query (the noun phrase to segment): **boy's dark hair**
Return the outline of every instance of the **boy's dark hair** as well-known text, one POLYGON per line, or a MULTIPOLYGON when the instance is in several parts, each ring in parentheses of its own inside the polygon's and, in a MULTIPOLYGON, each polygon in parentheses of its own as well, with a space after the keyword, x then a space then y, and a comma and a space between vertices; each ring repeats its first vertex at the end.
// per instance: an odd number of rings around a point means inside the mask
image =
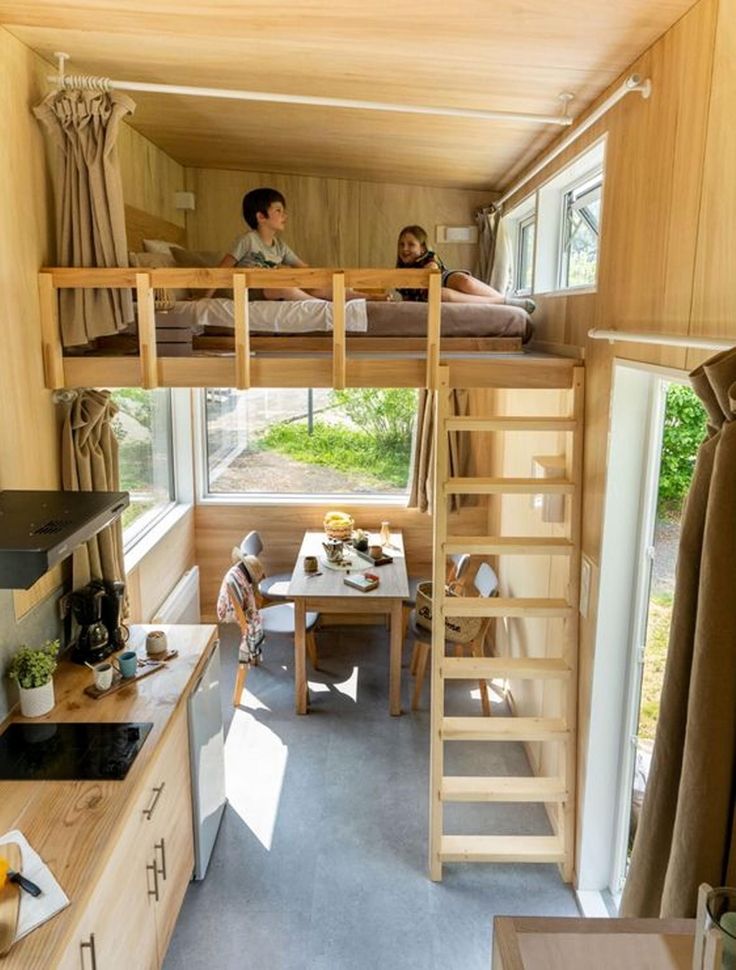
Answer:
POLYGON ((264 187, 247 192, 244 196, 242 202, 242 212, 244 220, 251 229, 258 229, 257 212, 267 216, 269 207, 275 203, 280 203, 285 206, 285 198, 279 191, 272 188, 264 187))

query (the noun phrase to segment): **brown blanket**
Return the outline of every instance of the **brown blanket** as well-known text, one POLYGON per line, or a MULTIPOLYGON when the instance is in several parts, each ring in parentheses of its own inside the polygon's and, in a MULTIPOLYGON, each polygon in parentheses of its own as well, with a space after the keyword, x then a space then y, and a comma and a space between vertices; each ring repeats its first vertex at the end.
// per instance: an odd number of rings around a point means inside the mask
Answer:
MULTIPOLYGON (((442 337, 479 337, 483 336, 520 337, 526 343, 533 335, 533 327, 529 316, 523 309, 503 304, 446 304, 442 304, 442 337)), ((427 328, 427 304, 408 302, 400 303, 367 302, 368 329, 365 336, 425 336, 427 328)), ((351 334, 357 338, 362 334, 351 334)))

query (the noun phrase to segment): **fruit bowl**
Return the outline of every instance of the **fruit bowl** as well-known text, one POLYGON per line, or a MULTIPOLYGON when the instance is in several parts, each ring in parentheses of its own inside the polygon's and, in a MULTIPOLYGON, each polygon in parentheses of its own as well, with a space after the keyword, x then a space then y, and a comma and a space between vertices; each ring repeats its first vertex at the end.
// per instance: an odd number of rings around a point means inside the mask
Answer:
POLYGON ((350 539, 354 526, 354 522, 353 517, 345 513, 333 511, 327 513, 324 518, 323 523, 325 534, 330 538, 346 541, 350 539))

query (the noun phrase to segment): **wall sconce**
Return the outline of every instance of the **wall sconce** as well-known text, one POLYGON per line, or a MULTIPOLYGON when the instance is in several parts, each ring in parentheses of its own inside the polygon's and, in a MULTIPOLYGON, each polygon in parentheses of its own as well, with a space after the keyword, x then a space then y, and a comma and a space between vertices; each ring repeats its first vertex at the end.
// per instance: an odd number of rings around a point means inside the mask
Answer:
MULTIPOLYGON (((541 512, 541 521, 548 523, 561 523, 565 521, 565 494, 533 494, 531 500, 531 507, 541 512)), ((550 456, 533 456, 531 475, 534 478, 553 479, 564 479, 566 475, 566 457, 562 455, 554 455, 550 456)))

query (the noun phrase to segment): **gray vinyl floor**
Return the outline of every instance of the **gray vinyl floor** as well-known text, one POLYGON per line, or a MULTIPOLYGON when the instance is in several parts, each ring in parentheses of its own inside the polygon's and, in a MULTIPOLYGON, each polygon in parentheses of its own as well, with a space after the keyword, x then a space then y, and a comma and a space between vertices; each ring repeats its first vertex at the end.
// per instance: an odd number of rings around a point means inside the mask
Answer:
MULTIPOLYGON (((309 671, 311 712, 306 718, 293 715, 292 642, 275 636, 267 644, 264 665, 250 673, 241 708, 233 714, 229 701, 234 679, 236 639, 232 628, 223 628, 223 709, 226 719, 226 755, 229 802, 206 879, 189 887, 165 963, 165 970, 446 970, 489 970, 493 915, 578 915, 572 891, 562 883, 555 865, 445 865, 443 882, 434 884, 426 876, 429 723, 427 689, 422 711, 408 714, 409 675, 403 672, 403 717, 389 718, 387 696, 387 634, 382 628, 346 627, 319 631, 320 672, 309 671)), ((550 828, 541 805, 457 805, 446 808, 445 831, 460 834, 547 834, 550 828)), ((529 767, 521 744, 458 743, 446 746, 447 774, 527 774, 529 767)), ((477 691, 459 681, 447 704, 448 714, 480 713, 477 691)), ((494 704, 494 714, 504 713, 503 704, 494 704)))

